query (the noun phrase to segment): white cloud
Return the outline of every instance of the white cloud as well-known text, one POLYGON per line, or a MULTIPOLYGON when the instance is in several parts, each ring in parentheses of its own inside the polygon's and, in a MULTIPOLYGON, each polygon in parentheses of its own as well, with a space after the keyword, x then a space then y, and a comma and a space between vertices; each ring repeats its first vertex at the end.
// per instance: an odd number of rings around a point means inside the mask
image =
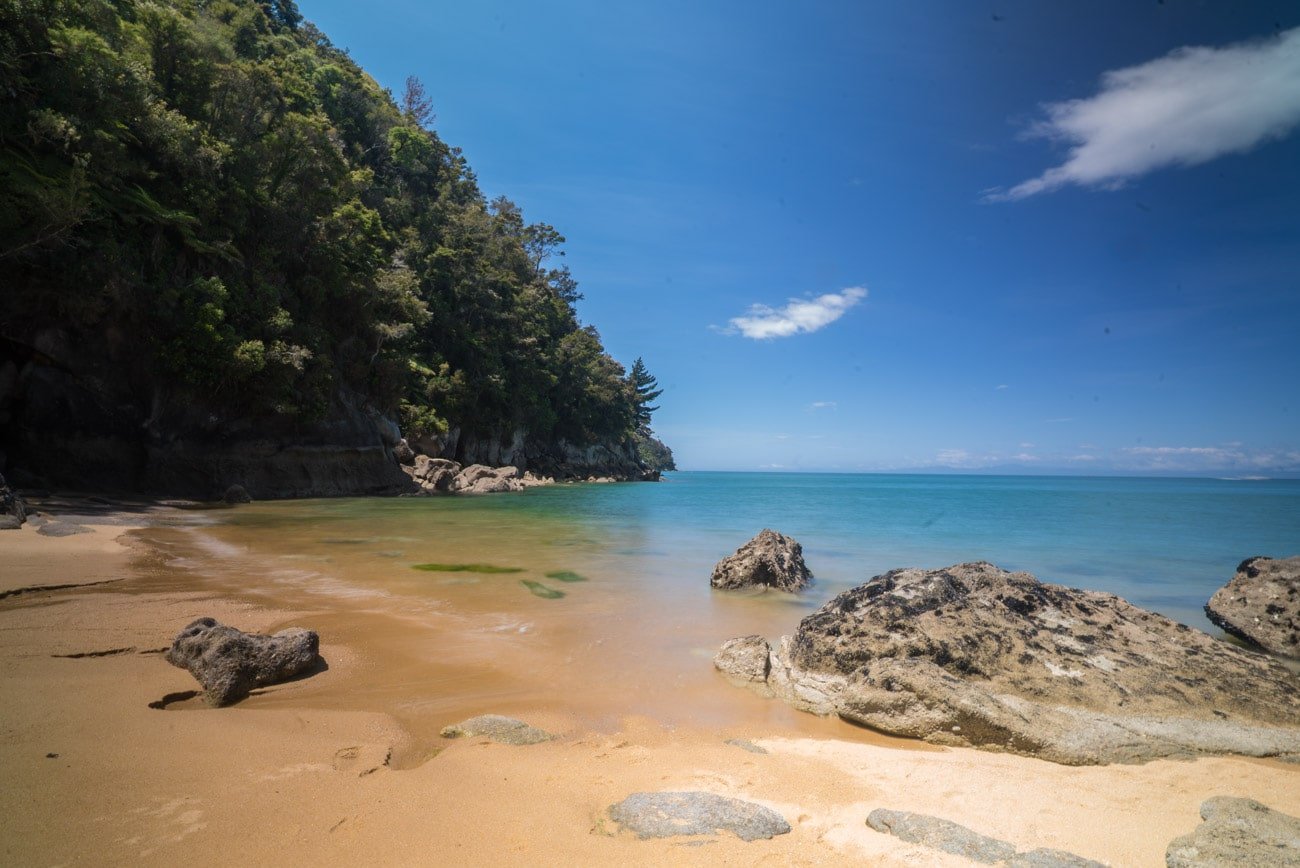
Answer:
POLYGON ((1021 442, 1019 445, 1020 448, 1025 449, 1030 449, 1035 447, 1035 444, 1032 442, 1021 442))
POLYGON ((815 298, 791 299, 787 305, 778 309, 759 304, 752 305, 746 315, 730 319, 729 333, 739 332, 745 337, 758 340, 791 336, 796 334, 814 332, 837 320, 867 296, 867 289, 860 287, 849 287, 837 293, 827 293, 815 298))
POLYGON ((1005 390, 1009 388, 1009 384, 1000 384, 995 387, 995 390, 1005 390))
POLYGON ((1023 462, 1033 462, 1041 460, 1038 456, 1026 452, 1022 452, 1015 455, 1013 459, 1023 462))
POLYGON ((1263 469, 1290 472, 1300 470, 1300 450, 1291 449, 1275 450, 1257 450, 1228 445, 1224 446, 1141 446, 1122 449, 1116 463, 1128 469, 1171 471, 1249 470, 1263 469))
POLYGON ((837 402, 833 401, 818 401, 810 404, 810 409, 837 409, 837 402))
POLYGON ((1164 167, 1197 165, 1227 154, 1244 152, 1265 141, 1287 135, 1300 121, 1300 28, 1294 28, 1270 38, 1220 47, 1184 47, 1147 63, 1103 73, 1100 91, 1091 97, 1044 105, 1047 118, 1031 127, 1029 135, 1069 142, 1072 146, 1064 163, 1007 190, 995 189, 984 196, 989 201, 1016 200, 1071 184, 1114 189, 1129 179, 1164 167))

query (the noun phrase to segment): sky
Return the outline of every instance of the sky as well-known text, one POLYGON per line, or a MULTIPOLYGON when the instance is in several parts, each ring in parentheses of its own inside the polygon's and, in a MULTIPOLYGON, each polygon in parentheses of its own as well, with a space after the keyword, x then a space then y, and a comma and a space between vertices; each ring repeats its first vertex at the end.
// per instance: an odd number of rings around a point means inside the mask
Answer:
POLYGON ((384 86, 399 94, 408 74, 425 83, 443 140, 462 148, 487 196, 507 195, 530 221, 550 223, 566 236, 566 259, 584 294, 578 313, 625 366, 641 356, 664 389, 652 424, 686 470, 912 471, 1261 476, 1300 476, 1300 4, 1117 0, 877 3, 845 2, 457 2, 300 0, 300 10, 384 86))

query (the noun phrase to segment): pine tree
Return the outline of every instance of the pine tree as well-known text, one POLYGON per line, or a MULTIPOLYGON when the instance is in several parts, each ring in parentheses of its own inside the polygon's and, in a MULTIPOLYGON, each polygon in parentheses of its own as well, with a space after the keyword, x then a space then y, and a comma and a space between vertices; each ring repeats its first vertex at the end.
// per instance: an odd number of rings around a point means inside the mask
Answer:
POLYGON ((639 430, 648 431, 652 413, 658 410, 658 406, 650 406, 651 402, 658 398, 664 390, 656 388, 658 384, 656 378, 651 374, 641 358, 637 357, 628 376, 628 381, 634 393, 635 411, 635 420, 639 430))

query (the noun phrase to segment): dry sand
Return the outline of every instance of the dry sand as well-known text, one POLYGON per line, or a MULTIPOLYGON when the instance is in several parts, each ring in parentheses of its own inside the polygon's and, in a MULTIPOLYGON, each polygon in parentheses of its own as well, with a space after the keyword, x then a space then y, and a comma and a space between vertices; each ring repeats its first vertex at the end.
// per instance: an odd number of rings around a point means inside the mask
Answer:
POLYGON ((170 583, 158 561, 122 526, 98 525, 93 533, 63 538, 41 537, 29 526, 0 537, 0 684, 0 863, 8 865, 117 864, 336 864, 539 865, 786 864, 962 865, 971 863, 876 833, 863 823, 871 809, 884 807, 932 813, 1025 848, 1056 847, 1118 866, 1162 865, 1166 843, 1197 825, 1200 801, 1217 794, 1249 796, 1291 814, 1300 814, 1300 767, 1269 761, 1223 758, 1077 769, 1009 755, 922 746, 863 733, 860 740, 784 736, 767 722, 721 730, 675 729, 645 718, 625 718, 610 731, 593 732, 562 712, 530 716, 529 722, 559 734, 556 741, 524 748, 473 740, 434 742, 414 738, 392 715, 315 701, 384 664, 385 645, 355 638, 348 648, 321 636, 329 670, 311 679, 262 690, 235 707, 214 710, 184 696, 198 687, 187 673, 166 664, 159 654, 179 626, 202 614, 259 632, 314 624, 320 613, 276 607, 170 583), (786 816, 794 831, 769 841, 745 843, 726 835, 704 842, 638 841, 603 819, 605 808, 634 791, 700 789, 766 804, 786 816), (758 755, 724 742, 747 737, 768 751, 758 755), (88 586, 10 594, 13 589, 71 584, 88 586))

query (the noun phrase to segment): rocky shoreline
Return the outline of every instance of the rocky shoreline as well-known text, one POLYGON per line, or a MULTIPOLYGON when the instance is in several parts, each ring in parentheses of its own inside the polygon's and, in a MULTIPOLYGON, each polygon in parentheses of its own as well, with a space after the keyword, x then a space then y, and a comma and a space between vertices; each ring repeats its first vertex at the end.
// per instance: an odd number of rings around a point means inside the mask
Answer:
MULTIPOLYGON (((832 715, 886 733, 928 741, 1024 754, 1065 764, 1102 764, 1210 754, 1300 757, 1300 677, 1273 658, 1216 639, 1109 594, 1041 583, 1034 577, 978 561, 937 570, 895 569, 835 597, 774 646, 755 634, 727 641, 714 658, 715 667, 734 682, 815 714, 832 715)), ((1270 585, 1273 598, 1286 595, 1270 585)))

